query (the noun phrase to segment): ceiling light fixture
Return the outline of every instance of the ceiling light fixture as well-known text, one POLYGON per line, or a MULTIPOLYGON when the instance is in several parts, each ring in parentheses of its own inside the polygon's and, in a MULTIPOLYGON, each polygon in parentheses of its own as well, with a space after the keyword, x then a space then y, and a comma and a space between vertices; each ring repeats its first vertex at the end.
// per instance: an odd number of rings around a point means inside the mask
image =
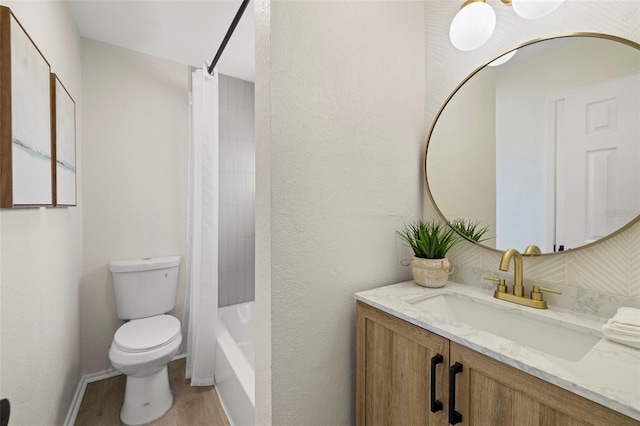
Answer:
POLYGON ((564 0, 501 0, 506 4, 511 4, 516 14, 521 17, 527 19, 537 19, 548 15, 557 9, 562 4, 564 0))
POLYGON ((486 43, 493 33, 496 23, 496 16, 492 7, 487 4, 485 0, 467 0, 455 16, 451 24, 449 33, 451 41, 456 48, 463 51, 469 51, 474 50, 486 43))
MULTIPOLYGON (((496 21, 495 10, 484 0, 466 0, 451 22, 449 34, 452 44, 458 49, 464 51, 470 51, 478 48, 488 41, 495 29, 496 21)), ((564 0, 501 0, 504 4, 512 6, 517 15, 526 19, 537 19, 545 16, 553 12, 562 4, 564 0)))
POLYGON ((510 60, 517 53, 518 49, 516 49, 503 55, 499 57, 487 65, 490 66, 498 66, 503 64, 510 60))

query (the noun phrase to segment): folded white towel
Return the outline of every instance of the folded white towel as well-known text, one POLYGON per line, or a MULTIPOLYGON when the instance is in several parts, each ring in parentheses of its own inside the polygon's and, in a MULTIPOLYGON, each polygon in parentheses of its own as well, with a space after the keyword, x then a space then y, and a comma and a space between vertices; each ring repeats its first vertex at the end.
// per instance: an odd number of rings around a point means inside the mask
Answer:
POLYGON ((640 327, 629 326, 620 324, 617 324, 610 319, 607 323, 607 332, 623 335, 640 338, 640 327))
POLYGON ((617 324, 629 326, 640 327, 640 309, 633 308, 629 307, 619 307, 617 312, 612 319, 612 323, 617 324))
POLYGON ((610 324, 604 324, 602 327, 602 331, 605 337, 610 340, 623 344, 636 348, 640 349, 640 336, 632 336, 621 333, 617 330, 611 328, 610 324))
POLYGON ((636 334, 640 336, 640 327, 623 324, 622 324, 615 322, 613 318, 608 320, 608 322, 607 322, 612 329, 622 332, 627 332, 632 334, 636 334))

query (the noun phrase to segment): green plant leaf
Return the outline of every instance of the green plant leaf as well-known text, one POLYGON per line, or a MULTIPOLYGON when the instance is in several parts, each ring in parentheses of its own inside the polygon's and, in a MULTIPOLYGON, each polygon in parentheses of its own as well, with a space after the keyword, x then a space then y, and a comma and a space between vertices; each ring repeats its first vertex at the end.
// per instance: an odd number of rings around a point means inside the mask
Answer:
POLYGON ((441 222, 433 220, 426 221, 422 220, 417 221, 406 225, 402 231, 396 231, 397 236, 403 240, 413 251, 415 256, 420 258, 435 259, 440 259, 445 258, 448 251, 456 244, 460 241, 458 234, 449 226, 441 222))
POLYGON ((481 227, 480 221, 473 221, 461 218, 457 218, 452 221, 452 227, 460 234, 470 240, 476 242, 481 242, 490 239, 490 237, 482 238, 488 232, 489 228, 488 226, 481 227))

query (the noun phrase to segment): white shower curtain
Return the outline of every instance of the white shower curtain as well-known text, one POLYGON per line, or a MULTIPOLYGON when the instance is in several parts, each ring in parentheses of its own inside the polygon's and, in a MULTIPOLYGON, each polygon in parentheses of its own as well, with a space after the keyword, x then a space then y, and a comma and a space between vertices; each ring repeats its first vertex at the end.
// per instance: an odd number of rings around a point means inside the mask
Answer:
POLYGON ((218 85, 217 70, 214 77, 209 75, 205 68, 192 71, 191 114, 191 123, 189 155, 189 207, 187 277, 187 289, 185 297, 185 316, 188 315, 186 378, 191 378, 191 386, 205 386, 214 384, 214 376, 218 298, 218 111, 218 85))

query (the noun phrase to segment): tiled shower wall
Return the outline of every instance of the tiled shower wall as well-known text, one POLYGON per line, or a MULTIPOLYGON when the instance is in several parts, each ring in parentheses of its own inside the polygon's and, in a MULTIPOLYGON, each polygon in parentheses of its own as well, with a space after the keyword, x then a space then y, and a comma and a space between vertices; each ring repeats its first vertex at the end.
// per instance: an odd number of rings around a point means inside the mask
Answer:
POLYGON ((219 306, 225 306, 254 300, 255 292, 255 230, 254 226, 255 172, 254 115, 254 83, 219 74, 219 129, 220 133, 219 144, 219 185, 219 279, 218 292, 219 306))

